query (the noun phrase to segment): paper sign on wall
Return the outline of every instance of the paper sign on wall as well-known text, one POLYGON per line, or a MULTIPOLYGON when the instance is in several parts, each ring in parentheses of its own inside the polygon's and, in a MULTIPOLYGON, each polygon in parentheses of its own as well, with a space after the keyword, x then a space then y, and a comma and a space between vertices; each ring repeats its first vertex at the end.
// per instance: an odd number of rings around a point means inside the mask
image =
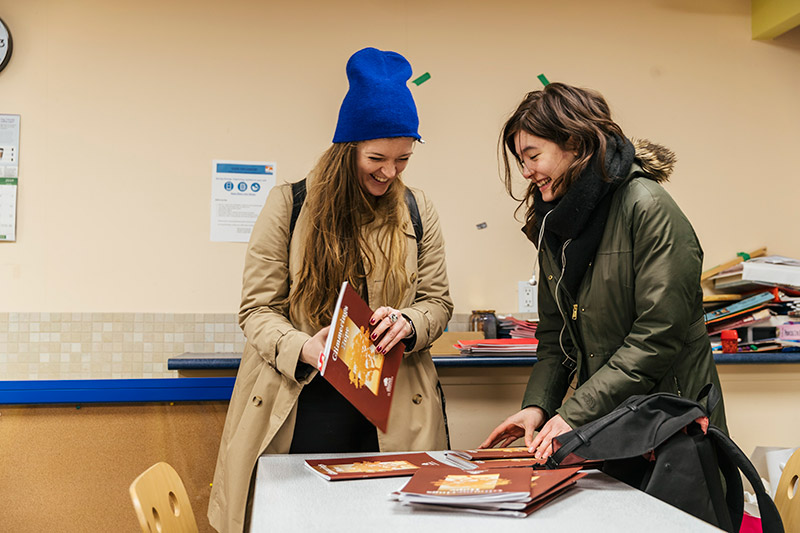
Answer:
POLYGON ((220 242, 248 242, 254 224, 263 206, 269 191, 276 183, 276 164, 272 162, 214 160, 212 176, 211 218, 210 240, 220 242))
POLYGON ((20 115, 0 114, 0 241, 16 241, 16 208, 18 181, 20 115))

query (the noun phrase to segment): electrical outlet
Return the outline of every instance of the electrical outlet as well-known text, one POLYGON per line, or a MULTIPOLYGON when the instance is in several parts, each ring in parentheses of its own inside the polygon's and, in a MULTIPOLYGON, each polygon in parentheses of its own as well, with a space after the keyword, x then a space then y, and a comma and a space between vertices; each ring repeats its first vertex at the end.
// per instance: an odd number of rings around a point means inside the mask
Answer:
POLYGON ((538 311, 537 303, 537 286, 529 284, 529 281, 518 281, 518 312, 523 313, 533 313, 538 311))

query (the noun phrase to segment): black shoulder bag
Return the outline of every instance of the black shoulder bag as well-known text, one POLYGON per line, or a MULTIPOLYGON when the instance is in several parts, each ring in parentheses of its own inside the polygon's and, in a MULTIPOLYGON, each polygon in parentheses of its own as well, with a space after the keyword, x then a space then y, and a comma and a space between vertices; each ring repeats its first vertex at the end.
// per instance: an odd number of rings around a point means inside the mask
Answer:
POLYGON ((776 506, 765 490, 756 469, 737 445, 722 430, 708 423, 708 416, 720 399, 719 391, 709 384, 701 390, 697 401, 666 393, 632 396, 609 414, 555 438, 553 444, 555 451, 548 460, 548 467, 553 468, 590 461, 602 461, 602 470, 612 476, 721 529, 735 533, 740 529, 743 513, 743 488, 740 470, 752 485, 757 497, 764 533, 783 533, 784 528, 776 506))

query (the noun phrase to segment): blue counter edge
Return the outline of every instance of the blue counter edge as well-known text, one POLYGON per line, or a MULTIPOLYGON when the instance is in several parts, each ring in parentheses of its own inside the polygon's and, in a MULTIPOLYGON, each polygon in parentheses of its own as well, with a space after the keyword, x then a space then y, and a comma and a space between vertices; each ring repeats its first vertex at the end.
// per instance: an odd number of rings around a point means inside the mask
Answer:
POLYGON ((230 400, 235 380, 234 377, 201 377, 195 378, 112 379, 60 380, 0 381, 0 405, 69 404, 201 401, 230 400))
MULTIPOLYGON (((66 380, 27 380, 0 381, 0 405, 75 404, 108 403, 186 402, 191 401, 229 401, 233 390, 235 377, 183 377, 179 378, 66 380)), ((437 356, 433 358, 436 367, 473 367, 532 366, 536 361, 536 357, 508 356, 437 356)), ((800 363, 800 352, 782 352, 775 353, 714 354, 715 361, 719 364, 765 364, 800 363)), ((167 367, 171 370, 190 370, 237 369, 241 358, 228 355, 223 357, 208 356, 199 358, 188 356, 169 359, 167 367)))
MULTIPOLYGON (((535 356, 432 356, 433 361, 436 367, 485 367, 532 366, 537 360, 535 356)), ((168 359, 168 370, 223 370, 238 369, 240 358, 239 354, 187 354, 168 359)), ((714 354, 714 359, 717 364, 767 364, 800 363, 800 352, 762 352, 758 353, 714 354)))

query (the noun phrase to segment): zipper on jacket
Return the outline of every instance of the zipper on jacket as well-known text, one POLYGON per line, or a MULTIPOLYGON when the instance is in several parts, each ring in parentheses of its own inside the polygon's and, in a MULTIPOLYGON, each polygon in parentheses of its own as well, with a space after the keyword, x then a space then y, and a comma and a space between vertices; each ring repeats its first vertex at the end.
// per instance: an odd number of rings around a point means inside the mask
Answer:
MULTIPOLYGON (((562 319, 562 326, 558 336, 559 346, 564 357, 561 363, 570 368, 569 381, 572 381, 572 375, 577 369, 577 360, 571 356, 564 348, 563 337, 566 327, 566 321, 560 299, 560 286, 566 267, 566 257, 565 252, 572 239, 567 239, 564 243, 561 249, 562 265, 561 274, 556 283, 555 294, 555 301, 560 315, 562 319)), ((553 211, 549 211, 543 218, 539 233, 538 246, 537 246, 539 254, 542 254, 542 242, 544 237, 545 225, 547 217, 553 211)), ((574 308, 574 313, 576 312, 577 304, 574 308)))
POLYGON ((577 320, 578 306, 579 305, 575 304, 573 306, 572 319, 573 321, 577 320))
MULTIPOLYGON (((561 274, 556 284, 555 294, 555 298, 559 313, 562 319, 562 326, 559 335, 559 346, 564 357, 562 363, 570 369, 569 380, 572 381, 572 375, 577 369, 578 361, 568 353, 565 348, 563 342, 563 338, 566 328, 566 319, 561 304, 560 291, 560 287, 564 274, 566 266, 566 260, 565 251, 572 239, 567 239, 564 243, 561 250, 562 263, 561 274), (571 364, 567 364, 568 360, 571 364)), ((576 312, 577 306, 575 304, 573 313, 576 312)))

